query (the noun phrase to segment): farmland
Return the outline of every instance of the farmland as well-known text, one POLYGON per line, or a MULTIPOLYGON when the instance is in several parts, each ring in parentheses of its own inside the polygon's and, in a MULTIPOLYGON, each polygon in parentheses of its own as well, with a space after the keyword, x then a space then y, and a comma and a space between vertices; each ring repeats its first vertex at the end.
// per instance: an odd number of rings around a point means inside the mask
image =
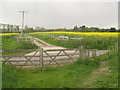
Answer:
POLYGON ((91 33, 87 35, 85 33, 81 35, 82 34, 77 33, 73 33, 73 34, 69 32, 67 33, 69 34, 65 34, 65 32, 59 32, 61 33, 55 32, 46 33, 48 32, 44 33, 34 34, 30 34, 28 35, 34 36, 43 40, 54 45, 56 45, 68 48, 77 48, 82 45, 86 48, 89 49, 110 49, 114 48, 115 45, 118 40, 117 36, 119 35, 116 33, 110 34, 106 33, 108 34, 102 33, 103 34, 98 33, 100 34, 95 33, 91 33), (84 39, 78 40, 68 40, 70 39, 66 40, 58 40, 57 38, 58 36, 62 36, 75 37, 80 37, 84 39), (105 36, 108 35, 107 37, 105 36))
MULTIPOLYGON (((59 46, 67 48, 79 48, 79 46, 83 46, 87 49, 109 50, 111 50, 111 51, 105 54, 95 57, 80 59, 82 58, 78 58, 77 61, 70 64, 67 64, 61 67, 53 66, 49 66, 45 67, 44 71, 40 72, 39 68, 33 68, 32 70, 28 71, 20 71, 16 68, 12 66, 7 65, 3 65, 3 84, 3 88, 51 88, 117 88, 118 86, 118 53, 117 49, 116 44, 118 40, 117 34, 109 34, 100 35, 92 34, 86 35, 66 33, 51 33, 53 32, 47 33, 44 32, 40 33, 32 33, 26 34, 26 35, 35 37, 53 45, 59 46), (74 38, 74 37, 78 38, 82 38, 79 40, 68 39, 62 40, 64 39, 58 39, 59 36, 64 36, 74 38)), ((16 49, 35 49, 39 48, 37 46, 33 44, 21 43, 20 44, 16 42, 15 35, 9 36, 11 35, 3 35, 2 50, 7 49, 11 50, 16 49)))

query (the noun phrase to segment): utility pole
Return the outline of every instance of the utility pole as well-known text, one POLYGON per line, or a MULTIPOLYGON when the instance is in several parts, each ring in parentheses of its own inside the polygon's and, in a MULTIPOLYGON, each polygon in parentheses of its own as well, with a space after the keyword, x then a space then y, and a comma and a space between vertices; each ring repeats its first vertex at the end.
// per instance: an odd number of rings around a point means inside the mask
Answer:
POLYGON ((24 14, 28 12, 26 11, 18 11, 22 13, 22 27, 21 36, 23 36, 23 32, 24 26, 24 14))

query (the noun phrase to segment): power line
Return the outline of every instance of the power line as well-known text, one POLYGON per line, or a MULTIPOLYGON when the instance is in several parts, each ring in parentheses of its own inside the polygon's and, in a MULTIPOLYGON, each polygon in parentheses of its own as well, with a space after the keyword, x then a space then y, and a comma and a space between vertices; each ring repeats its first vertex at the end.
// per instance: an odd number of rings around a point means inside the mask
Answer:
POLYGON ((24 23, 24 14, 28 12, 26 11, 20 11, 18 12, 22 13, 22 30, 21 35, 23 35, 24 23))

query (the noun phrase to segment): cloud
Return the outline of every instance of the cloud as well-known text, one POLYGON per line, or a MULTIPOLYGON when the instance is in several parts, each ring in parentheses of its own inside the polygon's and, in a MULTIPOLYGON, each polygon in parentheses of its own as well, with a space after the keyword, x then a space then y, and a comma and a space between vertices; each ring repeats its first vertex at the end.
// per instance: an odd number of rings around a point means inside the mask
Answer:
POLYGON ((79 25, 93 26, 99 27, 102 28, 107 28, 112 26, 113 27, 117 27, 118 17, 118 6, 117 2, 38 2, 40 3, 36 2, 4 2, 3 5, 3 22, 9 23, 12 24, 17 24, 21 25, 21 17, 22 19, 21 13, 17 12, 20 10, 24 10, 29 12, 26 14, 25 15, 25 24, 31 26, 36 27, 36 26, 48 28, 72 28, 76 25, 81 26, 79 25))

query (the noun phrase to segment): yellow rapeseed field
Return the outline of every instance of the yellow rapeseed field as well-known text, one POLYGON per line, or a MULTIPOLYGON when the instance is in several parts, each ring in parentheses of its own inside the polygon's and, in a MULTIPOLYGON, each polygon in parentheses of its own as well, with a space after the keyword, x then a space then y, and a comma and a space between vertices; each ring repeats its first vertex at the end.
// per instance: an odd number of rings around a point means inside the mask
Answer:
MULTIPOLYGON (((60 33, 61 34, 75 34, 89 36, 103 36, 108 37, 113 36, 114 37, 118 37, 118 32, 66 32, 63 31, 59 32, 32 32, 35 33, 42 33, 40 34, 44 33, 48 34, 46 33, 51 33, 56 34, 54 33, 58 34, 60 33)), ((30 34, 32 34, 31 32, 30 34)))
MULTIPOLYGON (((89 36, 103 36, 108 37, 113 36, 114 37, 118 37, 118 32, 71 32, 59 31, 61 32, 55 31, 57 32, 38 32, 28 33, 31 34, 35 33, 34 34, 36 33, 45 34, 51 33, 56 34, 75 34, 89 36)), ((18 33, 0 33, 0 35, 16 35, 20 33, 18 33)))
POLYGON ((0 35, 16 35, 20 33, 18 33, 0 33, 0 35))

